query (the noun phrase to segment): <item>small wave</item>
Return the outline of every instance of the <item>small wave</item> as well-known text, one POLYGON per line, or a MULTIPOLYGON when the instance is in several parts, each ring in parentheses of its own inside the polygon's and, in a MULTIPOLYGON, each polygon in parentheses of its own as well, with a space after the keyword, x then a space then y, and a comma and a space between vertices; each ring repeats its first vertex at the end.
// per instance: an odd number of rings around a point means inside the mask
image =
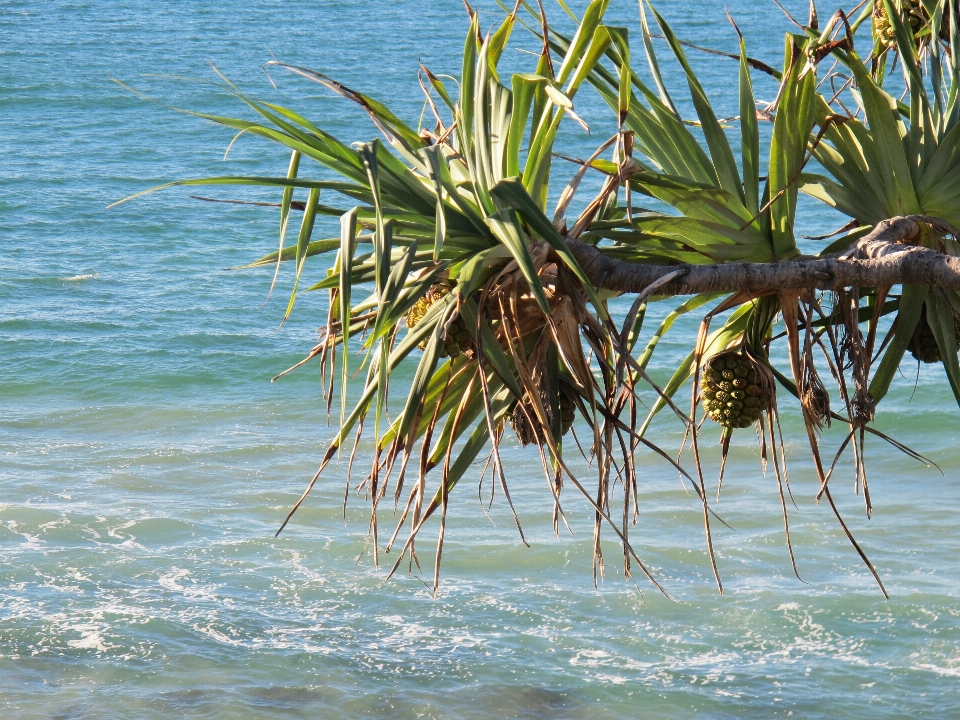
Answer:
POLYGON ((59 278, 63 281, 68 282, 77 282, 91 279, 95 279, 99 277, 99 273, 94 273, 92 274, 80 274, 72 276, 59 278))
POLYGON ((929 663, 924 663, 913 666, 917 669, 933 672, 939 675, 944 676, 960 677, 960 667, 944 667, 929 663))

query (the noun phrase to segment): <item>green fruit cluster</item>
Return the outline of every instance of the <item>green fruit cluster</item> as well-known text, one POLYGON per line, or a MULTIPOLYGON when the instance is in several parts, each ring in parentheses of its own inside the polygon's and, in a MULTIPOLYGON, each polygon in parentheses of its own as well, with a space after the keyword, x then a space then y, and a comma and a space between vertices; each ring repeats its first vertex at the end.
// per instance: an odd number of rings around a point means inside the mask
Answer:
POLYGON ((708 360, 703 371, 701 396, 704 409, 709 417, 724 427, 735 428, 745 428, 757 421, 766 407, 768 400, 761 386, 759 373, 753 362, 742 354, 728 353, 715 356, 708 360))
MULTIPOLYGON (((927 319, 927 306, 924 304, 920 320, 913 334, 910 344, 910 352, 916 360, 928 364, 938 363, 943 360, 932 329, 927 319)), ((960 328, 955 319, 954 324, 956 348, 960 352, 960 328)))
POLYGON ((450 356, 452 359, 458 357, 461 353, 466 352, 472 347, 472 344, 467 327, 463 320, 457 317, 448 329, 441 357, 450 356))
MULTIPOLYGON (((875 36, 881 44, 891 47, 896 45, 895 31, 887 14, 883 0, 874 0, 874 8, 873 12, 875 36)), ((926 18, 926 14, 919 0, 901 0, 901 16, 915 35, 922 28, 926 18)))
MULTIPOLYGON (((440 356, 455 358, 472 347, 468 329, 463 320, 458 317, 451 324, 448 330, 440 356)), ((408 328, 413 328, 424 318, 431 306, 450 292, 450 288, 442 285, 438 285, 431 288, 425 296, 416 301, 407 314, 406 323, 408 328)), ((426 339, 417 346, 422 350, 426 347, 426 339)))
POLYGON ((417 300, 413 306, 408 312, 406 319, 406 324, 408 328, 414 328, 423 318, 431 306, 435 301, 429 294, 417 300))

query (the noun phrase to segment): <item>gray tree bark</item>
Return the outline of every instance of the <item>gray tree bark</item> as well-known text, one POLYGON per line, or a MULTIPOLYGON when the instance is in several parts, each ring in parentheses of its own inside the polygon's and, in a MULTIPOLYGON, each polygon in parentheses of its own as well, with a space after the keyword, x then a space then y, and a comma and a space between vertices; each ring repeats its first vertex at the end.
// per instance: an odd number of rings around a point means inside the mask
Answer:
POLYGON ((845 253, 830 257, 812 258, 806 257, 784 262, 657 266, 624 262, 604 255, 595 247, 575 240, 568 240, 569 247, 587 276, 597 288, 624 293, 640 293, 673 272, 677 275, 656 288, 656 295, 685 295, 709 292, 761 291, 791 289, 810 289, 833 290, 851 286, 870 287, 890 286, 904 283, 930 285, 960 291, 960 259, 914 244, 921 232, 921 224, 928 224, 938 233, 954 235, 957 231, 939 219, 920 216, 907 216, 884 220, 845 253))

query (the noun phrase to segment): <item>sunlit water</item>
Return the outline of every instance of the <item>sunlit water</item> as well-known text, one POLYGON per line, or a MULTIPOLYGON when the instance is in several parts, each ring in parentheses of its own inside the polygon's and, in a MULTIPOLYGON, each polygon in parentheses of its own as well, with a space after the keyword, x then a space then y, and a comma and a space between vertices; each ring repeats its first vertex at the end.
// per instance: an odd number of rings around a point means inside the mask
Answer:
MULTIPOLYGON (((252 93, 300 108, 349 142, 375 136, 362 113, 313 84, 275 73, 275 90, 259 68, 271 56, 315 68, 387 100, 415 125, 421 110, 415 61, 455 75, 466 19, 459 0, 431 3, 213 3, 6 3, 0 9, 0 706, 4 717, 462 717, 581 718, 960 717, 960 583, 958 411, 939 369, 903 368, 903 377, 882 406, 878 425, 939 463, 944 476, 874 440, 867 447, 875 516, 867 521, 847 466, 835 481, 841 510, 882 575, 892 599, 885 601, 826 507, 814 504, 816 485, 802 429, 788 411, 784 429, 796 508, 789 515, 802 584, 789 569, 774 478, 763 477, 751 432, 737 434, 718 511, 736 531, 714 524, 717 555, 727 594, 716 593, 704 547, 699 506, 665 463, 643 453, 639 522, 630 537, 673 599, 623 580, 619 547, 606 544, 606 578, 595 591, 590 572, 592 513, 569 485, 562 496, 574 535, 552 536, 549 497, 536 452, 506 449, 507 476, 530 546, 524 548, 502 500, 484 517, 473 475, 457 487, 448 525, 439 598, 430 594, 432 550, 422 546, 423 572, 387 579, 363 551, 366 529, 364 498, 352 498, 343 521, 344 467, 332 467, 282 537, 273 534, 315 467, 330 436, 315 366, 271 384, 268 379, 306 353, 325 314, 320 295, 301 297, 291 321, 278 330, 290 277, 265 304, 270 272, 224 270, 270 252, 276 240, 276 210, 193 202, 186 191, 166 192, 107 211, 106 204, 159 182, 190 176, 283 172, 284 155, 264 143, 242 138, 222 163, 230 133, 164 108, 164 104, 243 115, 241 105, 214 87, 144 74, 214 79, 208 60, 252 93), (162 102, 151 104, 109 81, 114 76, 162 102)), ((663 6, 682 38, 733 51, 737 43, 719 1, 663 6)), ((755 55, 778 65, 786 21, 775 7, 758 1, 731 7, 755 55)), ((587 89, 576 100, 592 136, 570 125, 562 141, 571 153, 584 153, 612 131, 610 115, 587 89)), ((735 64, 695 57, 708 89, 728 115, 736 114, 735 64)), ((654 372, 662 381, 691 340, 689 323, 661 345, 654 372)), ((672 452, 680 442, 679 426, 665 417, 650 435, 672 452)), ((635 3, 614 6, 640 57, 635 3)), ((839 219, 807 214, 803 231, 831 230, 839 219)), ((511 49, 504 62, 519 68, 531 58, 511 49)), ((275 198, 212 188, 217 197, 275 198)), ((824 441, 830 456, 843 435, 835 428, 824 441)), ((758 77, 759 96, 771 100, 776 88, 758 77)), ((715 479, 718 459, 711 446, 705 472, 715 479)), ((677 95, 683 95, 675 66, 665 63, 677 95)), ((496 7, 484 7, 484 27, 502 15, 496 7)), ((536 46, 518 29, 517 48, 536 46)), ((574 466, 586 482, 593 473, 582 462, 574 466)))

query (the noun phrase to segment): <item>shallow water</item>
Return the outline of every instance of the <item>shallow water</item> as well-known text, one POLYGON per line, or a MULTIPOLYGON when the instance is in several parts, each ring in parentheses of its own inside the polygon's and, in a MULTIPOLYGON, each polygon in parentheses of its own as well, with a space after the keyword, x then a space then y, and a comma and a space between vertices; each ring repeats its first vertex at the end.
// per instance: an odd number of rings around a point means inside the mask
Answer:
MULTIPOLYGON (((321 296, 301 296, 291 321, 278 330, 290 277, 265 304, 270 272, 223 270, 272 251, 276 211, 193 202, 186 191, 166 192, 107 211, 105 205, 156 183, 190 176, 282 171, 286 160, 266 144, 241 139, 223 164, 229 133, 166 109, 164 104, 242 115, 243 108, 215 88, 146 74, 214 79, 207 60, 254 94, 305 109, 347 141, 375 136, 363 115, 318 87, 278 74, 274 90, 259 67, 273 56, 327 72, 346 83, 389 100, 413 123, 419 115, 415 60, 454 74, 465 25, 461 3, 203 2, 188 4, 7 2, 0 10, 0 493, 0 706, 7 717, 454 717, 581 718, 960 717, 960 620, 958 411, 938 370, 910 368, 883 405, 878 425, 939 463, 943 477, 874 440, 868 446, 875 516, 868 521, 848 475, 838 475, 837 499, 852 529, 882 574, 892 599, 884 600, 825 506, 813 503, 816 486, 800 426, 788 415, 784 429, 797 508, 789 516, 803 584, 789 570, 774 479, 763 478, 749 433, 736 438, 718 511, 735 530, 714 530, 726 595, 717 595, 707 561, 698 506, 665 464, 645 454, 635 546, 675 599, 623 581, 616 544, 606 546, 607 574, 598 592, 590 576, 591 514, 569 487, 563 497, 574 535, 552 536, 548 495, 535 453, 507 449, 508 478, 531 547, 523 547, 502 501, 484 518, 472 481, 461 483, 451 509, 438 599, 412 574, 388 580, 363 551, 366 526, 362 497, 341 511, 345 468, 332 468, 282 537, 273 534, 313 471, 329 436, 315 369, 268 381, 308 351, 325 314, 321 296), (163 102, 153 105, 109 81, 114 76, 163 102)), ((718 1, 666 8, 681 37, 730 51, 736 44, 718 1)), ((776 10, 759 2, 733 10, 756 55, 777 65, 785 26, 776 10)), ((611 128, 608 115, 585 90, 577 108, 594 129, 589 138, 571 125, 563 141, 581 153, 611 128)), ((734 109, 736 87, 698 57, 709 92, 734 109)), ((657 378, 686 350, 681 325, 657 356, 657 378)), ((678 427, 664 418, 653 434, 668 449, 679 445, 678 427)), ((637 46, 636 5, 613 3, 637 46)), ((809 215, 805 231, 835 228, 836 217, 809 215)), ((519 67, 529 58, 512 50, 505 61, 519 67)), ((430 550, 424 549, 423 581, 430 581, 430 550)), ((773 88, 757 79, 759 96, 772 98, 773 88)), ((203 195, 248 197, 214 188, 203 195)), ((485 6, 486 25, 501 14, 485 6)), ((788 3, 802 17, 805 3, 788 3)))

